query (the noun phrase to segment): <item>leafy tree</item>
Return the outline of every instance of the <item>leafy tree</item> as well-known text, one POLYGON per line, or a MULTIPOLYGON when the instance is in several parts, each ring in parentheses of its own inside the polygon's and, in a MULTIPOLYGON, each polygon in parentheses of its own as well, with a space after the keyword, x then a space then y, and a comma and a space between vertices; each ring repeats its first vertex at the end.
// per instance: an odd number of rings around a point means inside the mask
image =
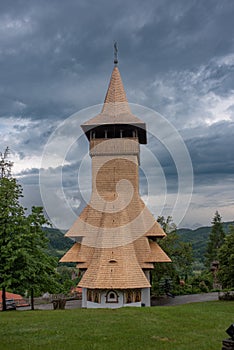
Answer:
POLYGON ((55 269, 57 265, 57 261, 46 253, 47 241, 45 237, 45 233, 42 229, 42 225, 47 223, 41 207, 33 207, 32 212, 27 218, 25 215, 25 209, 20 205, 19 201, 22 196, 22 188, 15 179, 11 177, 11 168, 13 163, 7 160, 9 149, 7 148, 3 155, 0 151, 0 288, 2 288, 2 297, 3 311, 6 311, 6 289, 11 288, 18 290, 25 288, 31 289, 32 308, 34 308, 33 298, 34 290, 51 290, 56 284, 56 276, 55 269))
POLYGON ((192 287, 191 292, 196 293, 201 293, 208 292, 212 289, 213 285, 213 277, 211 272, 203 271, 202 273, 190 277, 188 282, 192 287))
POLYGON ((205 256, 205 263, 207 268, 210 268, 212 262, 214 261, 218 261, 218 253, 219 249, 222 245, 224 243, 225 235, 225 234, 222 223, 222 219, 217 210, 214 217, 212 221, 212 225, 211 230, 208 241, 205 256))
POLYGON ((192 248, 192 244, 183 242, 177 234, 176 231, 174 231, 167 233, 167 236, 160 242, 159 243, 162 248, 168 255, 171 259, 172 260, 172 264, 167 264, 172 266, 174 270, 176 275, 181 279, 181 278, 186 280, 189 274, 190 274, 192 270, 193 255, 192 248))
POLYGON ((152 283, 153 289, 157 294, 160 290, 160 286, 163 281, 167 280, 171 281, 174 287, 179 284, 180 279, 187 279, 187 276, 191 273, 192 267, 193 258, 192 247, 190 243, 186 243, 182 241, 179 237, 176 232, 176 226, 173 222, 172 218, 170 217, 165 218, 162 216, 157 218, 157 220, 161 225, 164 230, 167 234, 165 238, 157 242, 171 259, 173 263, 159 263, 155 265, 155 268, 152 272, 152 283))
POLYGON ((78 272, 78 268, 62 265, 57 268, 57 271, 59 275, 60 290, 59 291, 64 294, 69 294, 71 290, 72 287, 76 287, 79 282, 81 278, 81 277, 78 272), (73 279, 72 277, 73 275, 73 279))
POLYGON ((57 265, 57 259, 48 255, 46 252, 46 249, 48 245, 48 240, 45 235, 45 232, 42 228, 42 226, 49 223, 44 216, 42 207, 32 207, 32 211, 27 220, 28 224, 28 228, 25 239, 26 245, 26 259, 27 263, 26 267, 24 271, 24 286, 30 290, 31 298, 31 309, 34 310, 34 294, 44 291, 54 292, 58 286, 56 269, 57 265))
POLYGON ((158 216, 157 221, 161 226, 165 233, 167 234, 171 232, 175 232, 177 228, 171 216, 169 216, 166 218, 163 216, 158 216))
POLYGON ((230 225, 228 234, 225 238, 223 245, 220 248, 218 253, 219 265, 218 277, 222 284, 224 288, 234 288, 234 226, 230 225))
POLYGON ((20 284, 22 280, 22 271, 25 261, 24 238, 24 234, 27 229, 25 214, 24 208, 19 204, 19 200, 22 195, 22 187, 12 178, 2 177, 0 180, 0 288, 2 288, 2 293, 3 311, 6 311, 6 289, 20 284))

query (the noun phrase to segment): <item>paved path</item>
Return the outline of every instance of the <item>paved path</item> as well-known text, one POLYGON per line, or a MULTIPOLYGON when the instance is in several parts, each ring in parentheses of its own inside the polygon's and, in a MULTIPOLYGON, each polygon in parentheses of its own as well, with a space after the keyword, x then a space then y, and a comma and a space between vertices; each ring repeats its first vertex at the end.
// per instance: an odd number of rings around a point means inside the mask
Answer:
POLYGON ((186 304, 188 303, 201 302, 211 301, 218 300, 218 292, 212 292, 214 293, 210 293, 196 294, 186 295, 176 296, 175 298, 167 297, 157 300, 152 301, 152 306, 172 306, 186 304))
MULTIPOLYGON (((70 300, 66 302, 66 306, 65 309, 70 309, 81 308, 81 300, 70 300)), ((41 304, 37 305, 37 303, 34 307, 35 310, 53 310, 53 304, 51 303, 41 304)), ((32 308, 29 306, 25 307, 20 307, 16 309, 18 310, 22 310, 20 311, 29 310, 32 308)))
MULTIPOLYGON (((185 304, 190 303, 198 302, 202 302, 218 300, 218 294, 219 293, 215 292, 214 293, 194 294, 189 295, 177 296, 175 298, 167 297, 152 301, 152 306, 172 306, 185 304)), ((71 300, 66 302, 66 309, 70 309, 81 308, 81 300, 71 300)), ((35 309, 44 310, 53 310, 53 305, 54 304, 51 303, 47 304, 35 305, 35 309)), ((30 306, 26 307, 23 307, 17 309, 19 310, 30 310, 30 306)))

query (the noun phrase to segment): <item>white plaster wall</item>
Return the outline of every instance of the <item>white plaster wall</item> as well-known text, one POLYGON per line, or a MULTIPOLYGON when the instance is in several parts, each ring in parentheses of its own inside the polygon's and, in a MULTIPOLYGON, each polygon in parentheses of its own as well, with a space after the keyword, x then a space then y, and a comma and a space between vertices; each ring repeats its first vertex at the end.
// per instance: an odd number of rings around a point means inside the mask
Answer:
POLYGON ((134 302, 136 303, 132 303, 128 304, 130 303, 126 304, 125 304, 122 306, 127 307, 141 307, 141 302, 134 302))
POLYGON ((87 308, 111 308, 113 309, 123 307, 141 307, 141 302, 134 303, 128 304, 124 304, 120 305, 120 303, 109 303, 101 304, 87 301, 87 308))
POLYGON ((150 297, 150 288, 143 288, 142 291, 142 304, 144 304, 146 306, 151 306, 150 297))
POLYGON ((111 309, 122 307, 123 305, 123 297, 124 299, 123 292, 121 291, 116 291, 119 297, 118 298, 118 303, 106 303, 106 295, 107 291, 103 291, 101 295, 101 307, 108 308, 113 308, 111 309))
MULTIPOLYGON (((123 307, 141 307, 141 302, 132 303, 124 304, 124 296, 122 291, 117 291, 117 292, 119 296, 118 303, 106 303, 106 291, 103 291, 101 295, 101 303, 96 303, 88 301, 86 301, 87 308, 109 308, 113 309, 123 307)), ((82 307, 84 307, 83 304, 83 299, 82 302, 82 307)), ((148 306, 147 304, 146 306, 148 306)))
MULTIPOLYGON (((143 288, 142 291, 142 303, 146 305, 144 306, 151 306, 150 293, 150 288, 143 288)), ((149 271, 144 271, 145 275, 149 282, 150 282, 150 271, 148 270, 149 271)))
POLYGON ((82 308, 87 308, 88 307, 87 304, 87 288, 84 288, 83 286, 82 291, 82 308))

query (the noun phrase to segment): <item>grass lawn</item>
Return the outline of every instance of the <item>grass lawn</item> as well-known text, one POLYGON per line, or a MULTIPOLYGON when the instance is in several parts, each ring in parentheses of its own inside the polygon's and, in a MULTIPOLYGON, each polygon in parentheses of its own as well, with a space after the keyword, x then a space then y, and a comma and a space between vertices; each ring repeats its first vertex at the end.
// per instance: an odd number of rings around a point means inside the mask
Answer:
POLYGON ((234 322, 234 302, 216 302, 196 303, 170 307, 132 308, 123 308, 114 310, 104 309, 86 309, 39 311, 22 311, 0 312, 0 350, 35 350, 39 349, 48 350, 74 349, 79 350, 89 350, 93 349, 108 350, 116 349, 121 350, 146 350, 150 349, 167 350, 220 350, 222 346, 222 340, 228 337, 225 332, 229 325, 234 322))

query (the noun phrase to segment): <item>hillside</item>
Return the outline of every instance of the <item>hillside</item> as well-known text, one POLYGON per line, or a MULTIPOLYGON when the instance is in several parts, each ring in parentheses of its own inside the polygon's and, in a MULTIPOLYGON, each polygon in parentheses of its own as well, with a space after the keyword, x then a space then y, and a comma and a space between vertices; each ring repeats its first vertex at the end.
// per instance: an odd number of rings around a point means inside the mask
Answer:
MULTIPOLYGON (((195 229, 195 230, 183 228, 177 230, 178 235, 180 236, 181 240, 185 242, 189 242, 192 244, 194 255, 194 259, 203 262, 206 249, 206 247, 209 235, 211 230, 211 226, 206 226, 195 229)), ((234 224, 234 222, 226 222, 222 224, 226 233, 227 233, 229 225, 234 224)))
POLYGON ((70 238, 64 237, 64 232, 61 231, 57 229, 51 228, 45 228, 46 233, 46 237, 47 237, 49 241, 48 246, 48 253, 53 256, 60 258, 64 255, 65 252, 69 250, 69 249, 74 243, 70 238))

